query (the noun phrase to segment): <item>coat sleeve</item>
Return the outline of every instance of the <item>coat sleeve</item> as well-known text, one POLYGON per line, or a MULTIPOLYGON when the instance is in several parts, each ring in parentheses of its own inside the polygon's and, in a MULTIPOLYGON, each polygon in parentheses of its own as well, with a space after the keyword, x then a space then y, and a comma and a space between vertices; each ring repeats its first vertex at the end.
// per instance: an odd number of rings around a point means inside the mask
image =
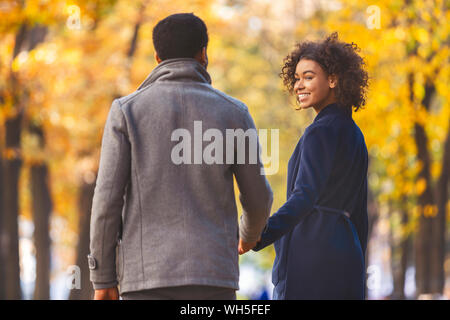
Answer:
POLYGON ((89 258, 90 277, 95 289, 112 287, 117 286, 115 258, 117 240, 122 221, 121 215, 124 202, 124 192, 130 178, 131 152, 124 115, 116 99, 112 104, 108 115, 103 134, 99 169, 93 199, 90 226, 90 252, 89 258))
POLYGON ((264 173, 264 168, 261 161, 259 151, 260 147, 256 130, 253 120, 248 112, 245 112, 243 129, 251 134, 256 142, 257 150, 251 149, 247 138, 244 146, 245 154, 245 161, 240 165, 238 160, 233 166, 234 173, 240 193, 239 198, 243 209, 239 229, 239 235, 242 240, 249 243, 258 241, 262 231, 265 226, 270 213, 273 199, 272 191, 264 173), (251 163, 249 152, 256 152, 256 159, 255 163, 251 163))
POLYGON ((261 237, 261 240, 253 250, 258 251, 271 244, 289 232, 299 223, 301 219, 311 211, 320 195, 323 192, 333 167, 335 160, 338 141, 338 137, 334 129, 328 126, 315 126, 305 131, 298 176, 297 175, 293 191, 288 199, 280 209, 270 217, 261 237))

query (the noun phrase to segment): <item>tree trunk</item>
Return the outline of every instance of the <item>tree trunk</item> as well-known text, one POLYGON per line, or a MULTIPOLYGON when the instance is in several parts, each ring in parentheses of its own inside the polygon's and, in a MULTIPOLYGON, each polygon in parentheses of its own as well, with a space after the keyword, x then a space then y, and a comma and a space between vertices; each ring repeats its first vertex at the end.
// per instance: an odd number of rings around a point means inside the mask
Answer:
MULTIPOLYGON (((402 237, 398 246, 394 250, 397 254, 392 255, 393 273, 393 281, 394 287, 393 292, 391 295, 391 299, 398 300, 405 300, 405 291, 406 273, 408 265, 411 247, 411 238, 410 234, 402 234, 402 237), (397 260, 397 256, 398 258, 398 263, 397 260)), ((409 221, 408 213, 406 209, 402 208, 401 213, 401 225, 403 229, 408 225, 409 221)), ((409 200, 404 196, 401 203, 405 203, 409 200)))
MULTIPOLYGON (((51 194, 50 192, 48 166, 43 162, 42 164, 33 164, 30 169, 31 173, 31 188, 32 204, 34 227, 34 241, 36 252, 36 278, 34 294, 34 299, 41 300, 48 300, 50 297, 50 249, 51 245, 49 225, 52 208, 51 194)), ((45 146, 44 134, 41 127, 33 127, 30 128, 30 133, 38 136, 41 149, 45 146)))
MULTIPOLYGON (((23 114, 23 109, 18 97, 14 95, 15 115, 5 121, 5 146, 6 158, 4 162, 3 188, 4 192, 4 239, 3 237, 5 251, 4 254, 5 264, 4 264, 6 299, 22 299, 20 280, 19 245, 18 226, 19 207, 18 198, 19 200, 18 189, 20 171, 22 164, 21 149, 21 134, 23 114)), ((16 35, 13 53, 13 59, 17 56, 26 41, 26 33, 27 29, 25 24, 23 24, 16 35)), ((14 93, 19 92, 17 80, 12 70, 9 79, 10 90, 14 93)))
POLYGON ((433 241, 431 256, 432 260, 431 281, 431 292, 437 294, 442 294, 445 286, 445 271, 444 267, 446 248, 446 228, 447 222, 446 215, 447 217, 446 209, 448 197, 448 186, 450 175, 450 123, 444 147, 442 165, 442 169, 437 184, 436 192, 437 210, 437 215, 433 221, 432 243, 433 241))
POLYGON ((20 143, 21 125, 23 113, 19 112, 16 116, 7 120, 5 124, 6 132, 6 150, 11 153, 5 161, 3 187, 4 185, 4 193, 5 215, 4 224, 6 248, 5 259, 5 265, 6 299, 22 299, 20 280, 19 247, 18 226, 19 205, 18 203, 18 187, 20 171, 22 165, 22 161, 20 153, 20 143))
POLYGON ((34 299, 45 300, 49 299, 50 291, 50 238, 49 223, 52 206, 51 198, 48 183, 48 170, 47 165, 42 164, 40 165, 33 165, 31 168, 31 188, 33 208, 34 234, 34 241, 36 252, 36 278, 34 295, 34 299))
POLYGON ((5 214, 4 203, 4 185, 3 181, 4 177, 4 161, 2 156, 3 152, 3 149, 0 149, 0 300, 6 300, 5 277, 5 265, 6 261, 4 258, 6 250, 5 249, 5 231, 3 227, 3 223, 5 214))
POLYGON ((93 197, 95 186, 95 182, 89 183, 84 181, 80 188, 79 203, 80 220, 79 227, 79 237, 77 249, 77 256, 76 265, 80 268, 81 282, 81 289, 72 289, 69 296, 69 300, 88 300, 93 298, 93 289, 89 278, 90 274, 87 261, 87 256, 90 251, 89 247, 90 237, 89 238, 90 230, 90 221, 93 197))
MULTIPOLYGON (((4 225, 5 235, 4 239, 6 252, 4 257, 5 261, 5 265, 6 299, 22 299, 20 282, 19 244, 18 229, 19 203, 18 187, 21 167, 22 166, 21 145, 21 138, 22 122, 27 95, 26 90, 21 88, 14 72, 10 69, 9 89, 13 94, 15 115, 5 121, 6 158, 4 164, 4 178, 3 182, 4 196, 4 225)), ((31 28, 24 22, 19 28, 15 38, 12 60, 22 51, 29 51, 34 49, 40 42, 44 41, 47 31, 46 27, 36 24, 31 28)))
POLYGON ((429 170, 428 151, 426 148, 426 139, 424 135, 424 128, 416 123, 416 141, 419 152, 418 158, 424 163, 424 167, 419 174, 419 178, 425 179, 427 185, 424 193, 418 196, 418 204, 420 207, 420 213, 418 231, 416 238, 415 250, 416 254, 416 279, 417 295, 431 293, 431 265, 432 235, 432 226, 433 222, 431 217, 423 215, 425 206, 433 204, 433 196, 430 183, 429 170))
MULTIPOLYGON (((431 281, 431 255, 433 243, 432 240, 432 227, 434 218, 431 216, 425 216, 424 212, 424 208, 435 204, 430 170, 431 164, 431 160, 428 147, 428 140, 424 126, 417 121, 414 126, 414 138, 417 150, 417 158, 422 165, 421 169, 417 177, 418 180, 422 179, 426 182, 426 186, 424 192, 418 196, 418 204, 420 208, 420 213, 415 245, 416 275, 416 291, 417 295, 428 294, 432 292, 431 281)), ((431 96, 434 91, 434 86, 427 83, 425 86, 425 95, 419 108, 424 107, 428 112, 431 100, 431 96)), ((410 100, 414 103, 413 89, 414 81, 414 75, 410 74, 409 78, 410 94, 410 100)))

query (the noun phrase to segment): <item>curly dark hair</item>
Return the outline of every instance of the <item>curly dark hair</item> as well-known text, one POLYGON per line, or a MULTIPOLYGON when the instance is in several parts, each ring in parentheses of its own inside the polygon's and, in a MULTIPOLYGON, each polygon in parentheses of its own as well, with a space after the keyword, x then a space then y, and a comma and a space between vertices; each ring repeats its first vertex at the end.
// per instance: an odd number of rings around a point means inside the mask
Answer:
POLYGON ((365 70, 365 61, 358 53, 361 49, 354 43, 346 43, 338 40, 338 35, 335 31, 323 41, 319 42, 306 41, 297 44, 295 48, 284 60, 284 65, 280 74, 284 84, 292 95, 294 87, 296 66, 301 59, 308 59, 317 62, 328 75, 334 74, 338 76, 338 83, 336 89, 336 97, 339 104, 343 107, 351 110, 353 106, 355 112, 364 106, 366 102, 366 96, 368 84, 368 74, 365 70))
POLYGON ((176 14, 173 14, 158 22, 156 26, 154 27, 152 36, 155 49, 160 59, 163 60, 177 58, 193 58, 203 47, 207 47, 208 43, 208 34, 206 25, 200 18, 191 13, 180 13, 176 14))

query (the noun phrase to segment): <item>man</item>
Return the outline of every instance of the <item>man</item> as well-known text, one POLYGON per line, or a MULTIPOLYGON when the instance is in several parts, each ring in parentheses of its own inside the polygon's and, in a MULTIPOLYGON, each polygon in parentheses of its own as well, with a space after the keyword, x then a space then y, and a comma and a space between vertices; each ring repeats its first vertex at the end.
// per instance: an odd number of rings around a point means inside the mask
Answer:
MULTIPOLYGON (((238 257, 238 239, 240 235, 239 251, 255 245, 266 223, 272 203, 272 192, 263 172, 258 152, 256 162, 228 161, 240 158, 238 143, 230 148, 215 148, 214 161, 204 160, 208 140, 206 132, 226 134, 227 129, 255 130, 254 123, 245 104, 211 87, 211 78, 206 70, 208 63, 207 53, 208 35, 204 22, 194 15, 182 13, 169 16, 158 23, 153 30, 153 40, 158 64, 134 94, 113 101, 104 130, 99 170, 92 206, 90 252, 88 259, 96 299, 118 299, 119 291, 123 299, 235 299, 239 280, 238 257), (234 194, 233 175, 238 184, 243 212, 239 228, 234 194), (199 128, 206 134, 199 136, 199 128)), ((252 150, 245 148, 245 160, 252 158, 252 150)), ((250 147, 249 139, 244 140, 246 147, 250 147)), ((220 142, 216 134, 214 143, 220 142)))

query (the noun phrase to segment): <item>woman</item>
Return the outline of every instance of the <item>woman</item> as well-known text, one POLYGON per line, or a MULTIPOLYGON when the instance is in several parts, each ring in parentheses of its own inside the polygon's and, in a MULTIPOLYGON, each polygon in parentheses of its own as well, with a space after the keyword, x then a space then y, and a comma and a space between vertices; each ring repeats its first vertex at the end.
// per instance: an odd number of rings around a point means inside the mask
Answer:
MULTIPOLYGON (((281 75, 289 91, 296 94, 300 109, 314 108, 317 114, 312 124, 308 126, 296 147, 288 165, 287 201, 277 212, 270 217, 259 241, 253 249, 257 251, 273 243, 276 251, 272 277, 274 288, 273 299, 364 299, 365 266, 364 261, 367 239, 367 178, 368 156, 363 134, 352 118, 352 108, 356 111, 364 105, 368 79, 363 60, 358 54, 358 46, 338 41, 338 35, 334 33, 322 42, 304 42, 297 45, 296 49, 285 58, 281 75)), ((240 254, 252 248, 254 244, 241 243, 240 254)))

